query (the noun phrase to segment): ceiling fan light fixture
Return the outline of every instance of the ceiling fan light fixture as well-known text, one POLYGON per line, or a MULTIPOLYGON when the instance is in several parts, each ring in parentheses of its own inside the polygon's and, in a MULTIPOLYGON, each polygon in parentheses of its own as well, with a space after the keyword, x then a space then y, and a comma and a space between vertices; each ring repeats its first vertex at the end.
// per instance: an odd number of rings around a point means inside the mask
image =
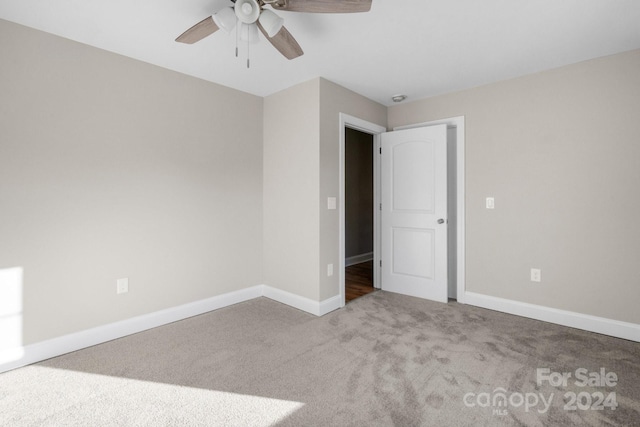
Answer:
POLYGON ((279 32, 283 25, 284 19, 280 17, 272 11, 268 10, 263 10, 259 18, 259 21, 261 25, 270 38, 275 36, 279 32))
POLYGON ((226 7, 211 16, 218 27, 229 33, 235 28, 237 19, 236 15, 232 7, 226 7))
POLYGON ((258 20, 261 11, 260 6, 256 0, 236 0, 234 9, 237 17, 240 21, 246 24, 250 24, 254 23, 258 20))

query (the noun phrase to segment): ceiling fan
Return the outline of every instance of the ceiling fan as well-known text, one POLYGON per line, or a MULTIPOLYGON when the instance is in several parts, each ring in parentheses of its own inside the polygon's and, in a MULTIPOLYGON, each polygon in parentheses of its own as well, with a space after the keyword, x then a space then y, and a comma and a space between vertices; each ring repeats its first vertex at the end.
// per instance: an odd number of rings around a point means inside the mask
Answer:
MULTIPOLYGON (((267 5, 276 10, 296 12, 319 13, 353 13, 370 11, 372 0, 230 0, 235 4, 231 7, 226 7, 199 22, 187 30, 176 39, 177 42, 192 44, 197 42, 221 29, 230 32, 235 28, 238 32, 238 37, 241 41, 254 42, 258 40, 258 29, 267 39, 282 55, 291 60, 300 56, 304 53, 295 39, 282 24, 284 20, 269 9, 264 9, 267 5)), ((236 57, 239 51, 236 46, 236 57)))

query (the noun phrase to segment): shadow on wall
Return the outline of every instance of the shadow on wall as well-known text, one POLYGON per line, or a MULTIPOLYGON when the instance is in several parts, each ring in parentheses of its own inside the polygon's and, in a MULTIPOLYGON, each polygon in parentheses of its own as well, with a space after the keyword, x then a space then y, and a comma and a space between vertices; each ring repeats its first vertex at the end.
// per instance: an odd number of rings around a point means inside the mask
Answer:
POLYGON ((10 268, 0 269, 0 365, 4 363, 15 361, 21 359, 24 354, 22 335, 22 331, 23 321, 22 317, 23 305, 23 267, 10 268))

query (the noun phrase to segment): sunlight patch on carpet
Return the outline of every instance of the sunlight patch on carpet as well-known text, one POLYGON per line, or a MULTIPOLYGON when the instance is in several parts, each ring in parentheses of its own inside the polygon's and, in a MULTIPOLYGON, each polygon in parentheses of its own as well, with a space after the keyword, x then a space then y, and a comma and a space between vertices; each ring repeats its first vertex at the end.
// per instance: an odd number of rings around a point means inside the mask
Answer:
POLYGON ((34 365, 0 375, 0 387, 14 392, 2 396, 0 400, 0 411, 5 419, 17 425, 37 425, 45 420, 53 426, 57 422, 67 425, 77 425, 90 419, 98 425, 161 425, 191 425, 195 423, 203 425, 246 426, 265 427, 275 425, 303 407, 305 403, 217 390, 211 390, 111 376, 38 366, 34 365), (19 381, 25 384, 37 382, 38 387, 20 387, 19 381), (25 382, 25 376, 31 377, 25 382))

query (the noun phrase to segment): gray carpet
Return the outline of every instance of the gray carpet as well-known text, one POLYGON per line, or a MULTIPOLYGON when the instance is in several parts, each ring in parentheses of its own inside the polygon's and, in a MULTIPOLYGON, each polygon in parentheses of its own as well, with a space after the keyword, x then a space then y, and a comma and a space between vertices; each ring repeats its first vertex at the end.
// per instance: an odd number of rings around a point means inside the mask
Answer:
POLYGON ((345 308, 318 318, 264 298, 257 299, 66 355, 0 375, 0 425, 9 426, 457 426, 521 425, 526 426, 640 426, 640 344, 454 303, 446 305, 379 291, 348 304, 345 308), (548 380, 537 384, 537 369, 547 369, 551 379, 564 372, 572 374, 565 385, 552 386, 548 380), (602 368, 617 375, 617 381, 596 381, 602 368), (582 386, 581 369, 596 382, 582 386), (571 403, 571 392, 579 398, 571 403))

